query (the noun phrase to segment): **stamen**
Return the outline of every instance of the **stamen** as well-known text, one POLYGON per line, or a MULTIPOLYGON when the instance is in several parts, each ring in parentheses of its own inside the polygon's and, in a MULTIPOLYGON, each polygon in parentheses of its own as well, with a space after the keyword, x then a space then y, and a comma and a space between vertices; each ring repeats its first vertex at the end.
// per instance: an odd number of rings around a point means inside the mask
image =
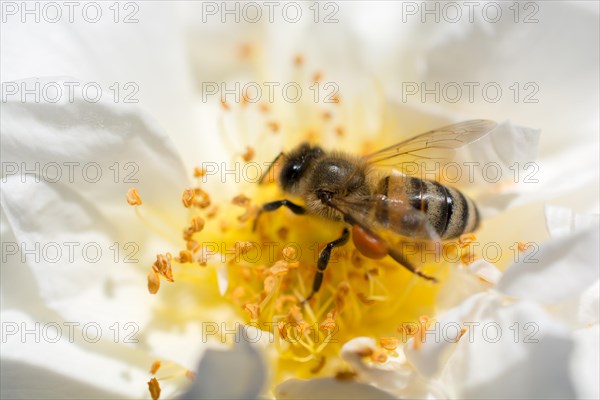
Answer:
POLYGON ((159 276, 157 272, 153 270, 151 270, 148 275, 147 278, 148 281, 147 286, 148 290, 150 294, 156 294, 158 291, 160 287, 160 280, 159 276))
POLYGON ((296 66, 301 66, 304 62, 304 57, 300 54, 299 54, 295 56, 293 61, 296 66))
POLYGON ((179 257, 175 257, 175 259, 177 262, 184 263, 190 263, 194 261, 192 253, 188 250, 180 250, 179 255, 179 257))
POLYGON ((459 246, 460 247, 464 249, 472 243, 477 240, 476 235, 473 233, 467 233, 460 235, 458 242, 459 246))
POLYGON ((210 206, 211 202, 209 194, 200 188, 194 188, 194 192, 195 198, 200 198, 194 200, 193 204, 195 207, 204 209, 210 206))
POLYGON ((267 123, 268 128, 274 133, 278 133, 280 129, 280 125, 278 122, 272 121, 267 123))
POLYGON ((375 349, 371 355, 371 360, 374 362, 379 363, 383 363, 387 361, 388 357, 387 353, 383 350, 378 348, 376 349, 375 349))
POLYGON ((142 205, 142 201, 136 188, 132 188, 128 190, 127 195, 127 201, 129 205, 136 206, 142 205))
POLYGON ((257 320, 260 316, 260 308, 259 304, 255 303, 249 303, 244 306, 244 310, 249 314, 251 319, 253 320, 257 320))
POLYGON ((394 351, 397 348, 398 344, 398 339, 394 337, 384 337, 380 338, 380 345, 385 349, 390 351, 394 351))
POLYGON ((331 334, 334 330, 336 328, 336 324, 333 318, 335 312, 331 312, 327 314, 327 316, 326 320, 321 323, 319 327, 320 330, 325 331, 326 331, 328 335, 332 335, 331 334))
POLYGON ((195 167, 194 170, 194 174, 193 172, 194 177, 199 178, 205 176, 207 171, 203 168, 195 167))
POLYGON ((322 355, 319 359, 319 360, 318 364, 314 367, 310 369, 310 371, 312 374, 316 374, 325 366, 326 362, 326 357, 322 355))
POLYGON ((425 341, 427 329, 431 321, 429 317, 424 315, 419 318, 419 326, 417 327, 417 331, 413 339, 413 349, 418 350, 425 341))
POLYGON ((186 188, 183 193, 182 196, 182 202, 184 206, 184 207, 188 208, 192 206, 195 198, 195 193, 194 189, 188 188, 186 188))
POLYGON ((337 380, 344 381, 348 381, 353 380, 356 376, 357 375, 355 372, 351 371, 338 371, 335 376, 336 381, 337 380))
POLYGON ((186 370, 185 375, 185 377, 193 381, 194 380, 196 379, 196 373, 190 370, 186 370))
POLYGON ((157 255, 157 259, 152 266, 152 269, 156 272, 161 275, 170 282, 174 282, 171 265, 172 256, 169 252, 164 255, 160 254, 157 255))
POLYGON ((153 375, 155 375, 158 370, 159 369, 161 365, 161 361, 159 360, 157 360, 153 362, 151 367, 150 372, 153 375))
POLYGON ((250 146, 246 146, 246 151, 242 156, 242 157, 245 162, 249 162, 250 161, 254 158, 255 154, 255 149, 250 146))
POLYGON ((153 377, 147 382, 149 390, 152 400, 158 400, 160 396, 161 390, 160 386, 157 379, 153 377))
POLYGON ((474 262, 478 258, 476 254, 470 252, 466 252, 466 253, 462 255, 460 259, 462 264, 464 265, 468 265, 474 262))

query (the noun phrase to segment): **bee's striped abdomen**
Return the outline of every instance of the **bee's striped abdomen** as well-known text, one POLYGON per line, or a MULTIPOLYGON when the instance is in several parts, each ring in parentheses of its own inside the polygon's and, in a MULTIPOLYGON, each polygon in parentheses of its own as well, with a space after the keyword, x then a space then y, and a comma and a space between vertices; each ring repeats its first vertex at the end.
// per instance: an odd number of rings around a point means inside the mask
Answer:
MULTIPOLYGON (((474 231, 479 225, 479 214, 473 201, 467 198, 459 191, 436 182, 400 175, 391 175, 381 180, 377 192, 384 195, 390 200, 376 211, 378 220, 385 225, 398 226, 393 221, 402 221, 402 226, 398 229, 399 233, 406 235, 411 233, 410 220, 400 215, 401 211, 393 206, 395 202, 408 202, 412 207, 425 213, 430 223, 442 239, 450 239, 455 238, 464 233, 474 231)), ((426 233, 415 231, 411 236, 427 235, 426 233)))

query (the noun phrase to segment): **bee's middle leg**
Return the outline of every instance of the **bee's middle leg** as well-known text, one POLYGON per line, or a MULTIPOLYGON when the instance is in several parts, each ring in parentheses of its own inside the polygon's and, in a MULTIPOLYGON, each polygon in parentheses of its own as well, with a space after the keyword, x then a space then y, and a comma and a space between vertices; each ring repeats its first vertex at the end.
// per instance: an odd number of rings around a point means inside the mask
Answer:
POLYGON ((263 212, 269 212, 274 211, 278 209, 283 206, 291 210, 294 214, 301 215, 307 213, 305 208, 290 201, 286 199, 281 199, 283 200, 279 200, 263 204, 256 216, 254 220, 253 227, 253 231, 256 230, 257 223, 260 216, 263 212))
POLYGON ((333 248, 341 246, 347 243, 349 238, 350 233, 348 228, 344 228, 341 236, 337 239, 333 241, 328 243, 319 255, 317 266, 317 270, 313 281, 313 285, 312 290, 310 294, 302 303, 304 304, 314 296, 319 290, 322 284, 323 278, 323 274, 328 265, 331 255, 333 248))

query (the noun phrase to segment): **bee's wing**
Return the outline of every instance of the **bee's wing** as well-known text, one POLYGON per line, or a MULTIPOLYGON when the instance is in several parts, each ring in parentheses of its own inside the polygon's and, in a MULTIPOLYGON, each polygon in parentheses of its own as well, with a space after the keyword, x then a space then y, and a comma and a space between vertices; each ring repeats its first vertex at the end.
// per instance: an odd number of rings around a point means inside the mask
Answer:
POLYGON ((497 126, 496 122, 489 120, 480 119, 461 122, 426 132, 401 142, 368 155, 363 158, 370 164, 374 164, 392 166, 397 166, 403 163, 413 161, 418 159, 425 160, 448 160, 452 158, 454 154, 454 150, 462 146, 475 141, 483 137, 497 126))
POLYGON ((408 250, 414 255, 413 251, 426 247, 427 243, 434 242, 434 253, 436 261, 442 246, 437 246, 441 241, 440 237, 429 221, 425 213, 420 210, 414 208, 408 203, 398 199, 393 201, 382 195, 373 195, 357 199, 349 199, 348 197, 328 199, 327 204, 343 214, 345 221, 353 225, 357 225, 370 236, 385 241, 387 254, 393 259, 413 273, 427 280, 437 282, 436 278, 422 272, 418 266, 424 262, 423 258, 417 259, 409 257, 408 250), (383 209, 388 217, 382 218, 383 209), (405 247, 408 243, 411 247, 405 247))
POLYGON ((344 215, 349 223, 358 223, 363 229, 377 234, 388 241, 389 245, 394 245, 398 242, 405 241, 425 240, 440 242, 440 236, 429 220, 426 213, 411 206, 407 199, 399 198, 391 199, 383 195, 376 194, 355 199, 347 198, 333 198, 331 201, 336 209, 344 215))

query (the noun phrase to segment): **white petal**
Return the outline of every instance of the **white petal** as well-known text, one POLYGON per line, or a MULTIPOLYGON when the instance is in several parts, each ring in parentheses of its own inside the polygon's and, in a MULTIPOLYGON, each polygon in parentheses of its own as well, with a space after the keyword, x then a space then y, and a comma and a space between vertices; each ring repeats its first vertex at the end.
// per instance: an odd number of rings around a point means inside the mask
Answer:
POLYGON ((472 274, 490 283, 495 285, 499 280, 501 278, 502 274, 494 265, 489 263, 484 260, 477 260, 467 266, 467 271, 472 274))
POLYGON ((584 229, 589 226, 598 225, 599 219, 599 215, 595 215, 575 213, 572 209, 564 207, 559 207, 550 205, 546 205, 545 210, 546 222, 546 226, 549 232, 553 236, 558 236, 565 235, 579 229, 584 229))
POLYGON ((469 332, 462 337, 455 351, 449 360, 442 376, 442 380, 447 388, 453 388, 450 397, 467 398, 573 398, 575 394, 573 384, 569 377, 569 361, 573 348, 573 342, 564 326, 551 318, 545 311, 535 304, 526 302, 504 304, 502 298, 495 296, 487 296, 473 306, 471 315, 461 323, 477 323, 469 327, 469 332))
POLYGON ((373 350, 377 348, 373 339, 365 337, 359 337, 351 340, 343 345, 341 352, 341 357, 347 362, 358 375, 358 379, 363 382, 373 384, 387 391, 394 392, 399 390, 405 388, 412 373, 407 369, 403 371, 392 370, 388 368, 379 368, 375 366, 368 365, 363 359, 361 355, 367 350, 373 350))
POLYGON ((573 355, 570 361, 571 371, 571 378, 574 383, 578 398, 585 399, 596 399, 600 398, 599 382, 598 377, 600 373, 599 362, 600 347, 599 343, 600 331, 598 323, 588 328, 575 331, 573 336, 575 344, 573 355))
MULTIPOLYGON (((145 296, 145 272, 135 268, 134 262, 151 263, 153 256, 144 245, 156 242, 156 232, 151 232, 135 215, 135 210, 126 203, 125 196, 128 189, 135 186, 140 190, 146 215, 153 214, 164 229, 173 229, 175 240, 179 235, 176 229, 158 218, 165 204, 179 204, 181 190, 187 183, 181 162, 167 139, 153 123, 132 109, 106 101, 90 103, 77 96, 73 102, 60 102, 55 104, 8 102, 3 105, 2 120, 2 157, 6 165, 16 166, 16 172, 5 174, 1 196, 3 222, 7 222, 14 234, 18 252, 7 261, 16 268, 24 262, 32 271, 38 287, 29 286, 28 290, 37 292, 48 306, 60 311, 66 319, 80 321, 92 315, 105 321, 135 316, 142 319, 148 312, 141 309, 142 303, 130 301, 132 297, 145 296), (37 176, 24 174, 24 168, 38 170, 37 176), (23 250, 33 250, 29 255, 23 250)), ((176 208, 172 218, 183 220, 183 212, 176 208)))
POLYGON ((396 399, 392 395, 373 386, 352 381, 340 380, 333 378, 317 378, 308 380, 292 379, 285 381, 276 387, 275 392, 275 397, 280 400, 289 399, 396 399))
MULTIPOLYGON (((589 229, 579 231, 567 237, 552 239, 542 245, 536 255, 527 253, 520 262, 512 265, 504 274, 497 286, 498 290, 510 296, 537 301, 544 303, 556 303, 583 291, 590 283, 598 280, 599 276, 598 266, 599 262, 597 246, 600 239, 597 225, 596 226, 589 229)), ((529 252, 536 251, 532 248, 529 252)))
POLYGON ((238 332, 233 350, 226 351, 208 349, 205 353, 196 372, 196 379, 187 392, 179 397, 183 399, 252 399, 257 398, 263 388, 266 378, 266 370, 264 361, 256 348, 245 340, 242 333, 238 332))
POLYGON ((465 328, 463 322, 472 311, 472 308, 486 296, 484 292, 470 297, 458 306, 436 317, 435 323, 427 329, 424 343, 417 349, 414 348, 414 338, 409 339, 404 348, 404 353, 411 364, 417 369, 419 373, 427 378, 436 378, 445 365, 447 360, 455 349, 461 334, 461 328, 465 328))
MULTIPOLYGON (((435 35, 423 37, 428 42, 420 44, 427 56, 425 74, 419 78, 433 88, 433 82, 478 82, 480 88, 488 82, 494 82, 500 85, 503 91, 501 99, 496 103, 484 100, 480 92, 474 101, 470 103, 467 94, 463 95, 460 102, 453 104, 445 103, 447 109, 461 112, 466 106, 471 113, 478 113, 492 119, 507 118, 529 126, 540 128, 544 133, 544 151, 566 147, 574 141, 586 141, 591 148, 586 153, 591 154, 598 148, 586 140, 599 140, 597 135, 599 104, 596 90, 589 91, 589 87, 598 88, 598 60, 596 56, 599 43, 598 35, 589 35, 590 30, 597 30, 598 8, 593 12, 567 2, 556 2, 545 4, 533 16, 539 22, 531 23, 514 23, 512 3, 499 2, 498 6, 502 9, 502 19, 496 23, 483 20, 483 4, 479 4, 474 23, 467 23, 467 9, 463 7, 462 23, 436 24, 433 18, 428 19, 429 24, 423 24, 423 30, 434 29, 435 35), (531 97, 539 102, 533 103, 524 101, 524 91, 520 92, 519 101, 515 102, 510 86, 516 82, 522 90, 527 82, 535 83, 539 91, 531 97), (574 109, 564 112, 564 104, 579 104, 574 109), (567 28, 559 33, 555 28, 559 24, 567 28), (553 114, 553 118, 548 118, 549 111, 553 114)), ((519 17, 522 22, 525 15, 522 8, 519 17)))
POLYGON ((123 334, 122 327, 115 329, 97 324, 86 330, 85 324, 49 317, 40 321, 18 311, 10 310, 2 310, 2 369, 2 397, 39 398, 89 398, 95 393, 103 393, 110 397, 139 397, 145 394, 143 384, 147 379, 147 367, 152 362, 148 357, 124 343, 123 337, 115 337, 115 334, 123 334), (5 376, 13 365, 19 368, 24 375, 14 381, 5 376))
POLYGON ((372 339, 364 337, 359 337, 351 340, 342 346, 341 356, 351 367, 356 374, 355 380, 362 383, 372 385, 397 397, 404 398, 444 398, 443 391, 435 385, 431 385, 429 381, 420 376, 406 361, 404 355, 400 353, 397 357, 389 356, 385 363, 369 363, 365 361, 361 355, 367 350, 376 350, 375 342, 372 339))
POLYGON ((457 306, 475 294, 489 290, 492 284, 496 284, 502 273, 492 264, 483 259, 478 259, 464 268, 455 268, 449 273, 446 281, 438 294, 436 301, 438 314, 457 306))
MULTIPOLYGON (((116 9, 108 3, 99 3, 103 15, 97 23, 91 23, 83 19, 81 5, 74 5, 73 22, 69 22, 68 7, 60 6, 62 17, 58 23, 36 23, 32 16, 23 23, 19 15, 9 16, 1 40, 3 55, 1 62, 3 82, 28 78, 66 75, 83 82, 102 85, 102 98, 122 104, 131 101, 137 101, 136 106, 156 119, 170 135, 181 136, 175 143, 179 152, 186 157, 188 172, 198 160, 198 146, 190 146, 184 137, 203 135, 197 128, 196 121, 194 84, 189 68, 189 61, 185 41, 185 25, 181 23, 179 14, 180 5, 161 3, 150 3, 133 7, 118 7, 119 24, 114 22, 116 9), (138 20, 134 23, 123 22, 126 16, 138 20), (160 32, 156 32, 157 23, 165 29, 160 32)), ((75 93, 81 92, 82 85, 75 88, 75 93)), ((9 97, 20 99, 21 93, 9 97)), ((63 98, 68 89, 64 88, 63 98)))

